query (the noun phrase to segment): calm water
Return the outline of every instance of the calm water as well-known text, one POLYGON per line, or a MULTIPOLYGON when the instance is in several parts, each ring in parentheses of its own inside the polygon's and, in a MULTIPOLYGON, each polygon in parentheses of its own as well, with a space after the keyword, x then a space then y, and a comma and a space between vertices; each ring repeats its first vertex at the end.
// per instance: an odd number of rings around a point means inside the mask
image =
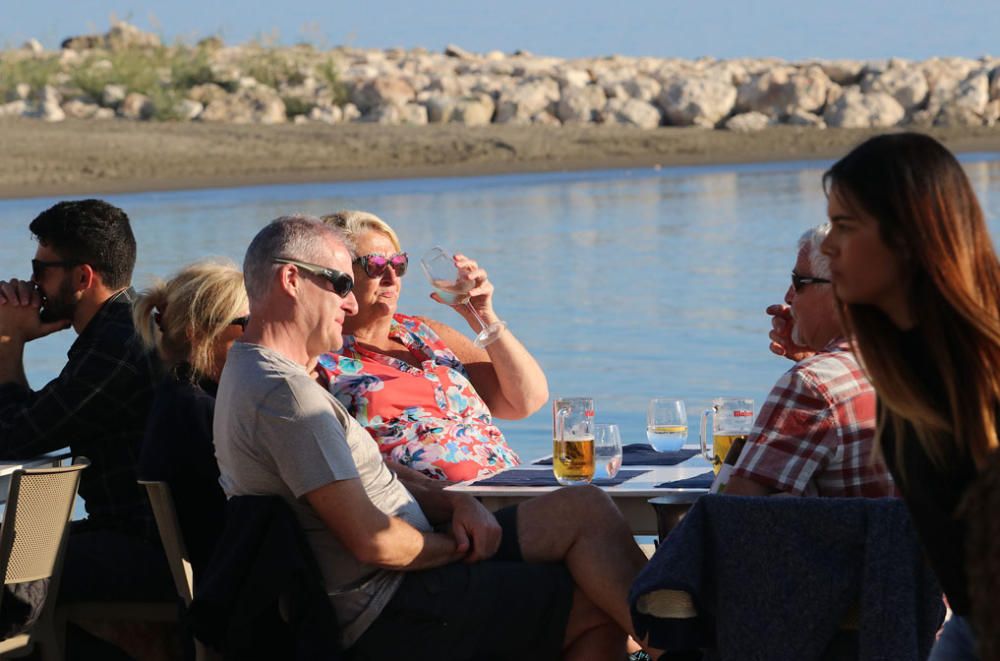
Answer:
MULTIPOLYGON (((824 217, 825 203, 819 184, 825 161, 760 165, 668 168, 659 171, 641 170, 283 186, 113 196, 108 199, 129 212, 140 247, 135 283, 139 288, 189 262, 207 256, 225 256, 239 263, 250 238, 270 219, 293 211, 319 215, 343 208, 367 209, 392 223, 413 259, 437 243, 472 256, 488 270, 496 288, 495 308, 544 367, 552 395, 589 395, 595 397, 599 420, 621 424, 625 443, 645 440, 645 405, 653 395, 686 398, 693 431, 698 413, 716 395, 743 395, 761 402, 788 362, 767 352, 769 321, 762 310, 783 297, 794 260, 797 237, 824 217)), ((34 246, 26 224, 56 199, 0 201, 0 277, 26 276, 34 246)), ((982 154, 963 158, 996 237, 1000 228, 1000 155, 982 154)), ((70 330, 29 344, 25 363, 30 381, 37 387, 56 374, 75 335, 70 330)), ((528 458, 550 452, 551 424, 547 406, 525 421, 499 421, 513 447, 528 458)), ((428 299, 430 288, 418 267, 406 276, 400 308, 403 312, 429 315, 464 329, 460 316, 428 299)))

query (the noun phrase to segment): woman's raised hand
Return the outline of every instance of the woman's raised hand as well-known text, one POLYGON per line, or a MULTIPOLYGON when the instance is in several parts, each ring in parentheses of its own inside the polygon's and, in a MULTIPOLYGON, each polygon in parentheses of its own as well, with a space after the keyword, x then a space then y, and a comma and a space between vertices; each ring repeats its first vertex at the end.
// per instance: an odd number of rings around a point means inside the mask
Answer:
MULTIPOLYGON (((494 289, 493 284, 489 281, 487 272, 473 260, 462 254, 456 253, 453 258, 457 271, 457 281, 469 296, 468 303, 481 318, 488 324, 497 319, 492 303, 494 289)), ((464 302, 450 305, 471 324, 475 324, 475 319, 464 302)), ((435 292, 430 295, 437 302, 448 304, 435 292)))

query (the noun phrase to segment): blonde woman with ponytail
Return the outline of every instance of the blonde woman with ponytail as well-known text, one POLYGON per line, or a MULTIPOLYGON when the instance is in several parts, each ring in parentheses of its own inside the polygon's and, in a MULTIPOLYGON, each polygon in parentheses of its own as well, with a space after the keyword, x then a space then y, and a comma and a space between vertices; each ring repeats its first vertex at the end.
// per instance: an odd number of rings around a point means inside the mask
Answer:
POLYGON ((134 308, 135 326, 146 345, 157 350, 167 374, 157 388, 140 456, 139 473, 141 479, 166 481, 170 486, 196 577, 209 558, 222 525, 225 497, 218 482, 219 469, 215 460, 212 431, 216 389, 229 348, 242 334, 248 318, 248 302, 241 272, 229 263, 203 262, 187 266, 167 281, 158 283, 141 295, 134 308))
POLYGON ((904 133, 874 137, 857 147, 824 174, 831 230, 821 249, 829 257, 835 293, 842 306, 843 319, 879 400, 877 439, 883 455, 907 503, 918 534, 955 615, 931 653, 931 659, 976 659, 975 638, 966 619, 971 609, 966 568, 966 523, 958 512, 962 497, 997 447, 997 406, 1000 401, 1000 268, 980 205, 961 166, 948 150, 927 135, 904 133))

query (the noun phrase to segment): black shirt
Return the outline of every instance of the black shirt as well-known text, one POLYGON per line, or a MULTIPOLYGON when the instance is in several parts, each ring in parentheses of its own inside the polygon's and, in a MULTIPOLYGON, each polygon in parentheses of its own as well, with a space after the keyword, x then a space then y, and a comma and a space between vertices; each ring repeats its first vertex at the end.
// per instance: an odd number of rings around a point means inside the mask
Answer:
MULTIPOLYGON (((886 425, 881 438, 881 445, 887 465, 903 495, 922 545, 953 611, 959 615, 966 615, 969 611, 969 600, 965 566, 965 549, 966 527, 965 521, 957 518, 955 512, 965 492, 976 477, 975 465, 970 455, 955 449, 951 451, 943 468, 933 463, 920 444, 912 427, 907 425, 904 439, 896 439, 891 425, 886 425), (905 443, 904 472, 897 463, 896 442, 905 443)), ((901 348, 906 359, 928 391, 938 401, 947 401, 937 373, 930 361, 922 340, 914 330, 901 334, 901 348)), ((879 416, 884 412, 880 404, 879 416)))
POLYGON ((81 475, 79 493, 85 499, 90 525, 95 528, 120 530, 160 543, 145 490, 137 484, 136 465, 159 366, 154 356, 145 349, 135 331, 132 319, 132 304, 135 294, 129 289, 118 293, 105 302, 69 349, 67 364, 58 376, 37 392, 17 383, 0 384, 0 459, 27 459, 68 446, 74 456, 87 456, 92 463, 81 475))
POLYGON ((149 417, 139 463, 139 474, 143 479, 167 482, 171 490, 181 529, 196 578, 207 565, 223 527, 226 498, 219 483, 220 472, 215 458, 212 429, 217 384, 207 379, 193 381, 189 366, 182 365, 164 378, 157 387, 153 406, 149 417))

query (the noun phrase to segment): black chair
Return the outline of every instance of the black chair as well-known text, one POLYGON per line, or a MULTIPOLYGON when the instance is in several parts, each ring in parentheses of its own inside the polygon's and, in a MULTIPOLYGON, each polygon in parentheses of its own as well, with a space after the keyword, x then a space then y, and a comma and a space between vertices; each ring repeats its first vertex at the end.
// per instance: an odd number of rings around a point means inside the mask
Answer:
POLYGON ((785 660, 859 658, 926 659, 943 615, 942 599, 934 577, 923 558, 904 504, 899 499, 750 497, 707 495, 700 499, 664 541, 632 587, 630 598, 634 625, 640 636, 648 636, 652 645, 677 653, 705 652, 710 658, 785 660))
POLYGON ((323 579, 304 533, 289 506, 278 496, 240 496, 229 499, 226 508, 226 524, 209 564, 198 580, 190 610, 191 627, 197 639, 223 653, 225 659, 326 659, 332 661, 341 658, 337 621, 323 579))

